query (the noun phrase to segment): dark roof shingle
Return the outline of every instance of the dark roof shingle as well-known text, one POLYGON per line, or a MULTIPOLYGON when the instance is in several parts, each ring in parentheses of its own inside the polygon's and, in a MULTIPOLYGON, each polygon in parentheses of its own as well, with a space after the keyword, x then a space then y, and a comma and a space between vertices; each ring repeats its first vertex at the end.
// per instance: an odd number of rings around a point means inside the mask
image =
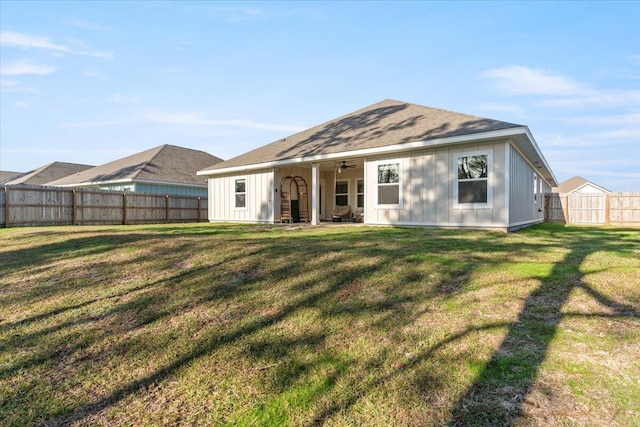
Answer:
POLYGON ((520 125, 388 99, 274 142, 228 160, 211 166, 206 170, 212 170, 327 154, 388 146, 398 144, 499 130, 522 126, 520 125))
POLYGON ((21 175, 4 183, 4 185, 17 185, 21 184, 26 185, 44 185, 51 181, 60 179, 94 167, 90 165, 62 162, 53 162, 21 175))
POLYGON ((112 181, 119 180, 138 180, 188 184, 206 185, 206 180, 197 176, 196 172, 206 166, 222 162, 222 159, 202 151, 165 144, 160 146, 92 168, 64 178, 49 182, 48 185, 69 185, 112 181))

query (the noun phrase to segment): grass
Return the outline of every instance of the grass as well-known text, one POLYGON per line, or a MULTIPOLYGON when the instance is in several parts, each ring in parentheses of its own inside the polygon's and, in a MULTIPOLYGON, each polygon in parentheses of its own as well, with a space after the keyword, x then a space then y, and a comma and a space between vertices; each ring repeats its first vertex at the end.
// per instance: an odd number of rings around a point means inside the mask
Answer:
POLYGON ((68 227, 0 229, 0 423, 4 426, 33 425, 327 425, 331 426, 372 425, 640 425, 640 231, 626 229, 565 227, 548 223, 511 234, 414 228, 356 227, 297 227, 190 224, 116 227, 68 227))

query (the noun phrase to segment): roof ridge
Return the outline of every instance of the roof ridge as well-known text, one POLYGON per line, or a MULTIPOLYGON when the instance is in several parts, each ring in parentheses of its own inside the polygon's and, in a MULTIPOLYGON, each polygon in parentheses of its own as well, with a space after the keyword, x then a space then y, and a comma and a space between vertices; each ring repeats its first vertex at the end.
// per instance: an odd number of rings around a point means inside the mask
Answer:
POLYGON ((137 178, 146 168, 146 166, 158 156, 169 144, 162 144, 162 145, 155 147, 152 148, 146 151, 151 151, 157 149, 157 150, 153 156, 146 160, 141 168, 137 168, 139 169, 131 176, 131 179, 137 178))

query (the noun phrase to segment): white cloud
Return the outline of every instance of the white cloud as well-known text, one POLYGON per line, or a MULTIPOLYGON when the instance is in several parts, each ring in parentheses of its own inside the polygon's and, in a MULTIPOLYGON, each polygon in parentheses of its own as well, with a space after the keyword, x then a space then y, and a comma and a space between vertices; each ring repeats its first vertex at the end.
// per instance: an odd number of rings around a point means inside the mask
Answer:
POLYGON ((512 95, 572 95, 577 94, 586 90, 584 86, 564 76, 540 69, 534 69, 522 66, 513 65, 505 67, 491 69, 482 73, 480 77, 494 80, 495 87, 507 94, 512 95))
POLYGON ((138 121, 134 119, 122 119, 118 120, 107 121, 85 122, 80 122, 63 124, 57 125, 57 128, 66 129, 73 129, 93 127, 97 127, 112 126, 128 124, 134 123, 138 121))
POLYGON ((303 128, 295 125, 279 124, 268 124, 256 122, 248 120, 212 120, 204 118, 202 114, 193 112, 181 113, 148 112, 143 115, 144 120, 157 123, 184 125, 214 126, 219 127, 232 127, 262 130, 266 130, 284 132, 297 132, 303 130, 303 128))
POLYGON ((140 100, 138 97, 122 95, 123 94, 114 94, 109 100, 114 103, 125 104, 134 104, 139 102, 140 100))
POLYGON ((0 79, 0 87, 5 88, 14 88, 18 86, 20 84, 16 81, 7 79, 0 79))
POLYGON ((54 72, 56 68, 50 66, 34 64, 31 60, 26 59, 24 60, 17 60, 9 63, 5 65, 0 66, 0 75, 23 75, 27 74, 44 75, 50 74, 54 72))
POLYGON ((503 113, 507 113, 515 115, 524 115, 524 109, 519 106, 510 104, 492 103, 482 103, 484 104, 479 104, 475 107, 479 110, 486 111, 503 113))
POLYGON ((98 59, 107 60, 112 60, 114 56, 113 52, 108 52, 74 49, 66 45, 54 43, 47 37, 30 35, 26 34, 9 31, 4 31, 0 33, 0 45, 28 49, 42 49, 53 53, 59 56, 62 54, 69 54, 85 56, 90 56, 98 59))
POLYGON ((169 125, 176 125, 190 127, 196 126, 201 127, 238 128, 243 129, 262 130, 282 132, 297 132, 305 129, 299 126, 284 124, 274 124, 262 123, 249 120, 213 120, 205 118, 202 113, 193 112, 173 113, 150 111, 130 119, 108 121, 86 122, 70 123, 58 125, 58 128, 77 128, 96 127, 120 125, 134 123, 153 123, 169 125))
POLYGON ((49 38, 24 34, 8 31, 0 32, 0 45, 24 48, 34 48, 50 50, 60 52, 69 52, 70 48, 67 46, 51 42, 49 38))
POLYGON ((588 116, 571 118, 567 120, 570 123, 595 126, 613 124, 618 125, 622 124, 627 125, 640 125, 640 113, 631 113, 627 114, 614 115, 602 116, 588 116))
POLYGON ((95 31, 100 31, 104 32, 111 31, 111 28, 98 23, 91 22, 87 21, 78 20, 78 21, 71 22, 73 26, 83 29, 95 31))
POLYGON ((579 108, 593 105, 603 107, 636 105, 640 104, 640 91, 588 91, 579 96, 564 98, 549 99, 538 102, 538 105, 545 107, 568 107, 579 108))

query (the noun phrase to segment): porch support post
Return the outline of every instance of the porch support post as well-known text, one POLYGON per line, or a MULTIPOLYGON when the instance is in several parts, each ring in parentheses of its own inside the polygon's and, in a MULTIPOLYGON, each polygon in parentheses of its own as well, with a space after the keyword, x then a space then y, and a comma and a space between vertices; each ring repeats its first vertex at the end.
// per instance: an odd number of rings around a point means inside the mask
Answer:
POLYGON ((320 172, 319 163, 312 163, 312 175, 311 198, 311 225, 319 225, 319 200, 320 172))

